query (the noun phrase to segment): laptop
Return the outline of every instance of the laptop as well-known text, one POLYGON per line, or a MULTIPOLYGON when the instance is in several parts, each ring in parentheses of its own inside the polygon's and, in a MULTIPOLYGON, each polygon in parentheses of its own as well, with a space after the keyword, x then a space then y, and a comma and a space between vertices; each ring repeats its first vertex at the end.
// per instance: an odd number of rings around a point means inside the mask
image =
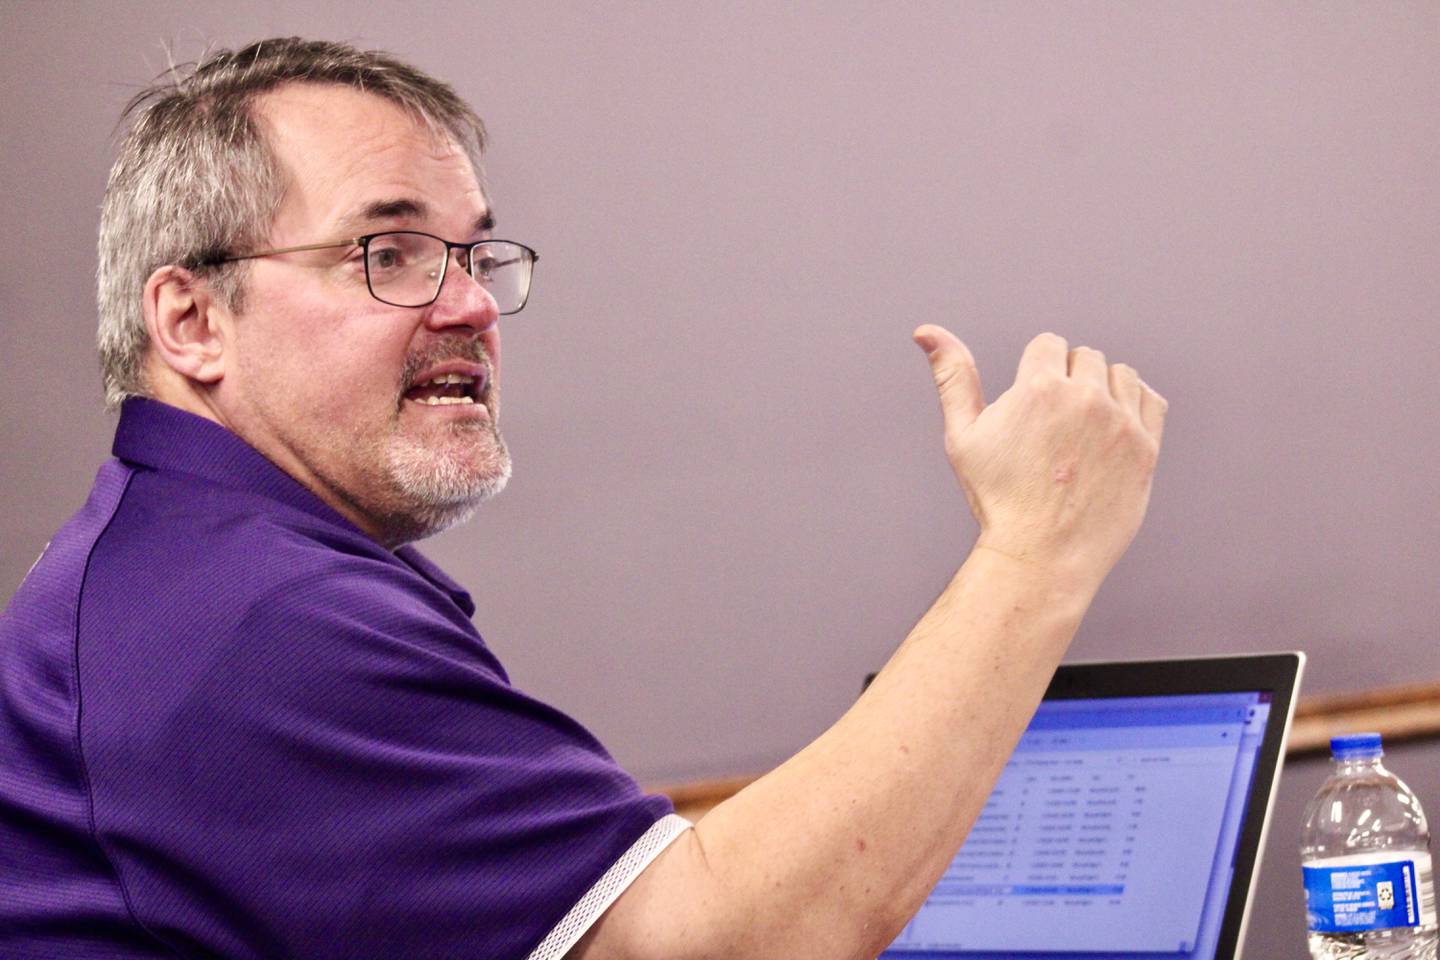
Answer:
POLYGON ((1304 657, 1294 653, 1175 660, 1062 664, 961 850, 916 916, 881 957, 899 960, 1238 960, 1304 657))

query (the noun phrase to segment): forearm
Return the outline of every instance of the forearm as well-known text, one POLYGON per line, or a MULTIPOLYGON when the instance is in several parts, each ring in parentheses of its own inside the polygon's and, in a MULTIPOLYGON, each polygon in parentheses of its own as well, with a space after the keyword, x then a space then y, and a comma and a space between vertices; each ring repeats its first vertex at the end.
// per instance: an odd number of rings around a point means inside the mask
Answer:
MULTIPOLYGON (((637 883, 636 900, 648 900, 646 928, 614 941, 648 944, 643 956, 810 957, 875 956, 919 906, 965 837, 1038 701, 1093 594, 1093 586, 981 548, 970 557, 858 702, 830 729, 793 758, 711 812, 637 883)), ((601 922, 627 923, 623 913, 601 922)))
POLYGON ((863 696, 833 727, 789 761, 717 808, 655 861, 579 944, 576 958, 872 957, 892 939, 936 882, 973 824, 1101 581, 1129 543, 1145 511, 1165 416, 1166 402, 1125 365, 1106 366, 1104 355, 1044 333, 1027 345, 1013 386, 987 407, 969 350, 944 329, 927 325, 915 332, 929 359, 946 420, 946 450, 982 530, 980 544, 863 696))

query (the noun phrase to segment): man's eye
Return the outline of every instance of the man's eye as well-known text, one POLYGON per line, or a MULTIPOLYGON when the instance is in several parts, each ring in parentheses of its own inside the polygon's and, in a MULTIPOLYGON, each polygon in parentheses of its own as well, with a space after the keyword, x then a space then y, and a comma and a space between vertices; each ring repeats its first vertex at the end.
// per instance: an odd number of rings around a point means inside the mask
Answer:
POLYGON ((372 270, 393 270, 403 266, 405 258, 402 251, 397 247, 372 247, 369 253, 369 265, 372 270))
POLYGON ((472 260, 473 266, 473 274, 477 280, 488 281, 492 276, 499 263, 494 257, 477 257, 472 260))

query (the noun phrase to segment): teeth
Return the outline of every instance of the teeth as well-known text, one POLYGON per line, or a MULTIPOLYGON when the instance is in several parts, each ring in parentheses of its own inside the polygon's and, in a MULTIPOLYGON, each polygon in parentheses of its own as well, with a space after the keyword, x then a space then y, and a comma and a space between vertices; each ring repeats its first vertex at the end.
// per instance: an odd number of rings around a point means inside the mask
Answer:
POLYGON ((417 399, 417 402, 427 405, 433 405, 473 404, 475 401, 471 398, 467 396, 461 397, 437 396, 417 399))
POLYGON ((428 385, 440 386, 452 384, 469 384, 473 383, 475 378, 467 375, 456 373, 452 373, 433 378, 421 385, 428 385))

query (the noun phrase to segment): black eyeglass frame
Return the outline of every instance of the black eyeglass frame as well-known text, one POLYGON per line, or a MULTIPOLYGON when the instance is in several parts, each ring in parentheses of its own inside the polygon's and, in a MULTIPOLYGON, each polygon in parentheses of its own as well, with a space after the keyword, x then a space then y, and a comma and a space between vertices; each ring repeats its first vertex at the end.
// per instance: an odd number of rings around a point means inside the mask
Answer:
POLYGON ((515 309, 500 312, 501 316, 517 314, 527 305, 533 278, 533 268, 540 255, 530 246, 515 241, 496 239, 468 242, 453 242, 427 232, 410 230, 387 230, 339 241, 326 242, 266 250, 240 255, 224 255, 206 258, 202 263, 213 265, 290 253, 353 246, 362 248, 366 275, 367 290, 375 300, 393 306, 418 308, 428 306, 438 299, 453 250, 460 249, 466 252, 465 270, 471 278, 475 279, 473 250, 477 247, 488 244, 506 244, 521 249, 523 257, 497 262, 497 267, 510 265, 520 259, 528 259, 530 269, 520 303, 515 309), (376 293, 370 276, 369 245, 377 238, 397 234, 416 235, 439 241, 446 247, 440 274, 436 281, 435 291, 430 299, 420 304, 401 304, 385 299, 376 293))

